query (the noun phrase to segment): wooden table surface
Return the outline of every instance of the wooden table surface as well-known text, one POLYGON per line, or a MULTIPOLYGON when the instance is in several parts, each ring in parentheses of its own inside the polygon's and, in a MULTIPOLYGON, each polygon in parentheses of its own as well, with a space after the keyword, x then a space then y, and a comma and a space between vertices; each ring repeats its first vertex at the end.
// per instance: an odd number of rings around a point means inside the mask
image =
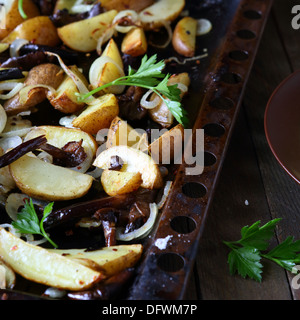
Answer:
POLYGON ((291 283, 294 275, 270 261, 262 260, 263 266, 262 281, 259 283, 249 278, 245 279, 238 275, 230 275, 227 260, 229 249, 223 244, 223 240, 231 241, 240 239, 240 231, 243 226, 251 224, 259 220, 263 224, 275 218, 283 218, 276 230, 276 235, 270 246, 282 241, 290 235, 300 240, 300 186, 287 174, 274 157, 267 142, 264 130, 264 114, 267 103, 272 93, 282 80, 300 67, 300 30, 294 30, 291 25, 291 21, 294 16, 291 8, 300 4, 297 0, 274 0, 273 6, 271 10, 246 89, 234 131, 220 176, 214 199, 207 218, 202 238, 200 242, 194 269, 186 294, 186 299, 193 300, 300 300, 300 289, 293 289, 291 283))

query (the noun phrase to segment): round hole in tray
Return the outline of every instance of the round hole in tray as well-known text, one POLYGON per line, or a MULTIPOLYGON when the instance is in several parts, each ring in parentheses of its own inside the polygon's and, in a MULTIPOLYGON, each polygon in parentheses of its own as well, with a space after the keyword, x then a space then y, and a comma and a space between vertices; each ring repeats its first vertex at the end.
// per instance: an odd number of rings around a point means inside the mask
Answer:
POLYGON ((176 272, 182 269, 184 265, 184 260, 179 254, 175 253, 163 253, 159 255, 157 262, 158 267, 163 270, 167 272, 176 272))
POLYGON ((242 39, 249 39, 247 40, 253 39, 257 36, 256 35, 253 31, 247 29, 243 29, 238 31, 237 32, 237 36, 242 39))
POLYGON ((187 182, 182 186, 182 190, 183 194, 190 198, 200 198, 204 197, 207 191, 206 187, 202 184, 197 182, 187 182))
POLYGON ((229 57, 233 60, 240 61, 244 61, 248 59, 248 55, 249 56, 247 51, 239 50, 234 50, 229 53, 229 57))
POLYGON ((211 106, 218 109, 225 110, 231 109, 234 105, 234 103, 230 98, 221 96, 212 100, 210 103, 211 106))
POLYGON ((260 12, 256 10, 247 10, 244 12, 244 16, 247 18, 252 20, 256 20, 261 19, 262 15, 261 12, 260 12))
POLYGON ((220 137, 225 133, 225 129, 221 124, 215 123, 208 123, 203 127, 205 135, 207 135, 213 137, 220 137))
POLYGON ((204 166, 206 166, 206 167, 214 165, 216 163, 217 159, 215 155, 213 153, 205 151, 204 154, 204 166))
POLYGON ((187 234, 195 230, 196 226, 196 222, 191 218, 186 216, 176 216, 171 220, 170 225, 173 230, 181 234, 187 234))
POLYGON ((226 83, 229 84, 237 84, 241 82, 242 80, 241 76, 237 74, 232 72, 227 72, 229 73, 225 73, 221 75, 220 79, 221 81, 226 83))

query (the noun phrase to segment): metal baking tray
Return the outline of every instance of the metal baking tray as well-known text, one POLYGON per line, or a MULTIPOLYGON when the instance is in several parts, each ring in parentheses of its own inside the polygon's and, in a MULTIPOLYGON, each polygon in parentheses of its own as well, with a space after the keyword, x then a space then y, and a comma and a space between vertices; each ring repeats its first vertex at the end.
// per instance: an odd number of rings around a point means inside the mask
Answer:
MULTIPOLYGON (((188 95, 184 98, 183 103, 189 115, 192 124, 193 132, 189 142, 194 154, 197 150, 196 131, 201 128, 204 133, 204 144, 202 154, 204 161, 204 169, 201 174, 193 175, 187 174, 187 169, 192 166, 186 162, 173 168, 174 175, 172 188, 155 227, 152 232, 143 243, 145 249, 142 260, 137 269, 135 277, 129 286, 125 288, 123 299, 128 300, 179 300, 183 299, 197 253, 199 243, 216 186, 247 81, 273 0, 186 0, 186 12, 191 16, 197 18, 205 18, 211 21, 213 27, 211 32, 198 38, 196 55, 205 56, 197 61, 188 61, 184 64, 178 64, 169 57, 176 57, 182 60, 170 46, 164 49, 158 49, 150 48, 149 55, 157 53, 159 59, 166 59, 168 72, 177 73, 185 71, 189 72, 191 82, 188 95), (158 246, 156 240, 163 239, 165 246, 158 246)), ((17 289, 28 294, 39 292, 40 287, 26 282, 17 289)), ((21 299, 39 299, 39 295, 27 295, 21 299)))
MULTIPOLYGON (((186 175, 186 169, 189 165, 184 163, 178 168, 173 187, 163 211, 156 229, 151 236, 151 242, 137 276, 130 290, 129 299, 136 300, 182 300, 184 296, 197 253, 198 246, 219 176, 246 85, 272 4, 271 0, 232 0, 228 1, 187 1, 187 7, 191 15, 197 18, 207 18, 212 22, 213 26, 211 33, 199 39, 198 50, 207 49, 208 55, 206 59, 201 60, 199 67, 192 67, 190 73, 192 81, 189 96, 185 102, 189 113, 194 116, 194 132, 198 129, 204 129, 204 172, 199 175, 186 175), (163 249, 155 244, 157 239, 170 239, 163 249)), ((195 134, 191 143, 195 144, 195 134)))

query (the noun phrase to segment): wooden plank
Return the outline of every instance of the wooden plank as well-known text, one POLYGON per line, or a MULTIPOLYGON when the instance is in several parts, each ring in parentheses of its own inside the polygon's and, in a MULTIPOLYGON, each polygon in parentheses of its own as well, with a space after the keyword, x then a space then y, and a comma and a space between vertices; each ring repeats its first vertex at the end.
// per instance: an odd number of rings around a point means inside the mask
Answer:
MULTIPOLYGON (((292 19, 296 16, 292 12, 292 8, 300 4, 298 0, 290 0, 280 1, 276 0, 273 7, 273 14, 281 40, 286 52, 291 69, 294 71, 300 68, 299 50, 300 34, 300 29, 294 29, 292 26, 292 19)), ((300 23, 300 18, 296 18, 299 25, 300 23)))
MULTIPOLYGON (((263 280, 260 284, 252 280, 242 278, 238 276, 229 276, 227 260, 228 249, 222 244, 222 240, 237 240, 240 236, 240 228, 257 220, 264 222, 278 216, 274 211, 274 206, 278 208, 278 203, 273 203, 274 199, 270 199, 270 192, 275 191, 272 198, 275 198, 282 187, 293 183, 279 167, 269 149, 265 139, 263 124, 263 118, 266 102, 276 86, 290 71, 290 66, 281 39, 277 34, 277 28, 272 15, 267 24, 251 77, 246 91, 244 102, 247 112, 247 119, 243 111, 239 119, 230 145, 212 207, 208 216, 203 236, 200 244, 198 257, 196 263, 197 270, 199 277, 199 287, 195 289, 198 299, 216 299, 220 300, 229 299, 251 299, 286 300, 291 299, 290 289, 287 281, 285 271, 276 265, 269 262, 264 261, 264 266, 263 280), (251 138, 247 122, 249 120, 253 137, 251 138), (268 199, 265 195, 266 176, 268 176, 268 182, 266 188, 268 199), (276 186, 275 180, 285 180, 276 186), (246 200, 250 202, 248 206, 244 205, 246 200), (274 57, 278 57, 279 61, 274 62, 274 57), (260 167, 257 163, 257 153, 260 167), (256 143, 253 147, 252 139, 256 143)), ((283 201, 283 198, 289 190, 281 192, 282 196, 277 202, 291 206, 291 204, 283 201)), ((291 208, 292 212, 295 213, 295 208, 291 208)), ((277 244, 274 240, 272 245, 277 244)), ((198 280, 194 278, 190 281, 198 280)))
MULTIPOLYGON (((297 45, 299 53, 300 51, 299 41, 290 47, 287 44, 294 40, 294 31, 290 26, 290 33, 287 33, 289 29, 286 24, 289 23, 288 18, 287 10, 292 8, 294 1, 284 1, 284 7, 282 1, 276 0, 274 3, 272 14, 278 25, 269 25, 257 56, 257 60, 250 78, 247 91, 245 95, 245 104, 259 163, 261 173, 265 188, 266 195, 270 209, 272 218, 282 217, 283 219, 278 228, 278 237, 279 241, 283 241, 287 236, 292 235, 297 239, 300 239, 299 219, 300 197, 300 186, 288 176, 275 159, 268 146, 265 136, 263 124, 265 107, 272 93, 282 80, 292 72, 294 67, 298 65, 297 58, 292 52, 297 45), (280 32, 280 38, 268 36, 275 33, 275 29, 280 32), (291 52, 288 48, 294 48, 291 52), (282 41, 284 35, 285 40, 282 41)), ((294 299, 300 299, 300 295, 299 290, 292 290, 294 299)), ((290 280, 294 277, 291 273, 287 273, 290 280)))
POLYGON ((203 237, 200 243, 198 257, 196 261, 200 282, 201 297, 205 300, 243 300, 270 299, 290 300, 290 294, 284 271, 274 264, 264 262, 264 270, 262 284, 250 279, 244 279, 237 275, 233 276, 229 274, 229 270, 227 262, 228 248, 223 244, 224 240, 239 240, 241 228, 258 220, 264 222, 269 221, 270 217, 269 209, 266 200, 255 153, 249 133, 244 113, 242 110, 235 129, 221 175, 214 201, 205 226, 203 237))

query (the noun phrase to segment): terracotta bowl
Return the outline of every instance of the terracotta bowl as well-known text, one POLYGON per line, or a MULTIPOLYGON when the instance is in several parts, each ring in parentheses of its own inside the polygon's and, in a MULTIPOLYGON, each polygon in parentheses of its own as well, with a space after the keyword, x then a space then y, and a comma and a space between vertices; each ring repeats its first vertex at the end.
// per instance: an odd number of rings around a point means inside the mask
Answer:
POLYGON ((293 179, 300 183, 300 70, 298 70, 283 80, 273 93, 268 102, 265 113, 264 122, 266 137, 270 147, 274 155, 280 164, 293 179))

